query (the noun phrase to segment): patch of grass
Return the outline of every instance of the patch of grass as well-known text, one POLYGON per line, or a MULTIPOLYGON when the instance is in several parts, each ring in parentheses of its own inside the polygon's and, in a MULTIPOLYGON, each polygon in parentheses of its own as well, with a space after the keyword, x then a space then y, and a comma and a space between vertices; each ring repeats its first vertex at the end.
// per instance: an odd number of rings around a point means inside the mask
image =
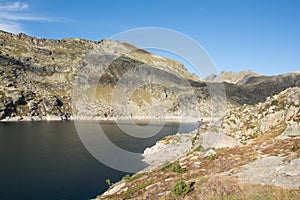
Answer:
POLYGON ((249 125, 250 129, 253 129, 257 126, 254 125, 249 125))
POLYGON ((277 198, 275 196, 271 195, 266 195, 259 192, 255 192, 257 193, 254 193, 246 197, 245 200, 258 200, 256 199, 263 200, 276 200, 277 198))
POLYGON ((172 172, 179 173, 181 174, 182 173, 186 172, 186 169, 181 167, 178 161, 174 162, 176 163, 173 163, 171 168, 172 170, 172 172))
POLYGON ((271 106, 278 106, 279 105, 279 101, 278 100, 274 100, 271 102, 271 106))
POLYGON ((163 165, 160 170, 162 171, 166 171, 171 170, 171 171, 177 173, 181 173, 179 174, 186 172, 186 169, 182 168, 180 165, 178 161, 177 161, 173 163, 168 162, 170 161, 166 161, 163 165))
POLYGON ((151 179, 143 183, 141 183, 132 187, 128 188, 128 189, 124 194, 124 198, 129 198, 137 192, 137 191, 142 190, 144 191, 147 186, 151 185, 154 181, 154 179, 151 179))
POLYGON ((298 200, 300 196, 300 189, 295 189, 291 190, 277 186, 270 185, 252 184, 241 184, 235 179, 219 176, 213 176, 208 178, 203 176, 193 187, 193 192, 191 192, 190 196, 195 199, 200 199, 223 200, 233 200, 237 199, 252 200, 276 200, 283 199, 294 200, 298 200))
POLYGON ((257 138, 259 135, 259 133, 258 132, 254 132, 251 136, 250 134, 250 138, 253 139, 257 138))
POLYGON ((200 145, 193 150, 195 151, 204 151, 205 150, 203 146, 201 145, 200 145))
POLYGON ((294 151, 296 151, 300 149, 300 146, 296 145, 292 146, 291 150, 294 151))
POLYGON ((139 173, 137 174, 132 176, 129 181, 132 182, 144 176, 144 173, 139 173))
POLYGON ((178 180, 180 181, 177 181, 173 187, 171 189, 171 193, 175 195, 175 196, 179 196, 187 194, 190 190, 191 189, 189 184, 182 180, 178 180))
POLYGON ((130 179, 130 175, 128 174, 127 174, 121 178, 123 179, 121 180, 129 180, 130 179))
POLYGON ((212 154, 211 154, 207 157, 208 159, 208 160, 212 161, 216 159, 216 155, 212 154))
POLYGON ((160 169, 161 171, 165 171, 170 168, 172 164, 168 161, 165 161, 161 168, 160 169))

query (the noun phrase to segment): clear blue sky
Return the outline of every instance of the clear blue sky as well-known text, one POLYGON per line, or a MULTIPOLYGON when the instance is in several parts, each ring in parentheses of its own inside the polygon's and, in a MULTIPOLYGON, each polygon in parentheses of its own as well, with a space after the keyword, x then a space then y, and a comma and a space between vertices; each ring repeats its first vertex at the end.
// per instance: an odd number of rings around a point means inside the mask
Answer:
POLYGON ((292 72, 300 69, 300 0, 250 0, 246 1, 240 0, 192 0, 181 1, 171 0, 127 0, 69 1, 59 0, 44 1, 40 0, 10 1, 0 0, 0 29, 16 32, 21 31, 34 36, 59 39, 69 37, 76 37, 94 40, 98 40, 132 28, 153 26, 174 29, 191 37, 203 46, 217 64, 219 70, 237 71, 249 69, 259 73, 268 75, 292 72))

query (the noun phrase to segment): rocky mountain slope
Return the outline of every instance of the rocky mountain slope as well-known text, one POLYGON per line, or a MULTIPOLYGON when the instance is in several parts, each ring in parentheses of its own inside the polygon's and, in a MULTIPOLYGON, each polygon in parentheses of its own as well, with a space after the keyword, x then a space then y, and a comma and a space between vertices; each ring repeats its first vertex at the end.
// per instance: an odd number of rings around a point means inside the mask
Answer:
MULTIPOLYGON (((79 39, 73 39, 53 40, 33 38, 24 34, 16 35, 0 31, 0 98, 1 106, 0 119, 16 116, 28 116, 34 119, 42 119, 48 116, 56 116, 64 118, 72 116, 71 102, 72 104, 71 94, 81 69, 90 70, 92 66, 87 63, 90 55, 106 57, 113 56, 112 62, 99 78, 96 93, 97 100, 96 111, 97 116, 106 116, 119 115, 113 112, 110 104, 113 89, 120 78, 126 73, 141 65, 146 65, 143 73, 155 73, 162 77, 180 80, 184 79, 198 80, 185 69, 183 65, 175 61, 151 54, 126 43, 103 40, 97 42, 79 39)), ((141 104, 151 101, 149 91, 144 91, 143 88, 137 88, 141 90, 135 93, 132 98, 133 104, 141 104), (134 97, 142 94, 142 98, 134 97)), ((169 99, 173 98, 172 91, 166 91, 164 87, 155 87, 150 91, 152 96, 156 94, 156 99, 163 98, 160 92, 163 91, 165 96, 169 95, 169 99)), ((146 78, 145 74, 140 74, 140 79, 146 78)))
POLYGON ((210 117, 216 113, 214 109, 216 104, 224 103, 223 109, 245 104, 254 104, 264 101, 267 97, 280 92, 287 88, 300 85, 300 74, 297 73, 270 77, 263 76, 251 77, 242 84, 238 84, 214 82, 207 83, 190 74, 182 64, 172 60, 151 54, 130 44, 108 40, 94 41, 72 38, 58 40, 40 39, 21 34, 16 35, 0 31, 0 120, 36 120, 71 119, 75 117, 84 117, 88 116, 103 119, 123 117, 151 117, 155 118, 183 116, 197 119, 205 117, 210 117), (212 88, 226 88, 226 97, 221 95, 212 104, 210 90, 212 88), (221 99, 228 99, 227 103, 221 99))
POLYGON ((226 81, 224 82, 234 83, 238 83, 241 81, 250 77, 253 77, 260 76, 260 75, 250 70, 245 70, 247 71, 242 71, 235 73, 236 72, 225 71, 219 72, 221 73, 217 75, 213 74, 212 74, 205 79, 206 81, 221 82, 226 81))
POLYGON ((153 166, 132 176, 125 176, 121 181, 111 185, 107 191, 95 199, 254 199, 300 199, 300 135, 299 102, 300 88, 296 87, 287 89, 276 95, 268 97, 266 101, 253 105, 246 105, 228 110, 227 115, 213 124, 208 124, 188 134, 178 134, 174 136, 168 136, 160 141, 154 146, 145 150, 144 155, 145 161, 153 166))
POLYGON ((300 129, 299 125, 300 121, 300 88, 298 87, 296 88, 290 88, 276 95, 268 97, 266 101, 253 106, 251 105, 245 105, 232 110, 228 111, 223 121, 222 128, 223 132, 228 135, 236 138, 242 141, 247 141, 257 137, 261 135, 281 133, 286 131, 286 135, 291 137, 300 133, 300 129))

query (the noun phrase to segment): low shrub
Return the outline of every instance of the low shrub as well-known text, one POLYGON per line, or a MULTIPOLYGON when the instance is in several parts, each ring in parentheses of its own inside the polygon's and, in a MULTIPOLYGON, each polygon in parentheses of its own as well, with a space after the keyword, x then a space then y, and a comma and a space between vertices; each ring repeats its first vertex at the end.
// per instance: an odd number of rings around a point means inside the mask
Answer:
POLYGON ((211 154, 208 156, 208 160, 212 161, 216 159, 216 155, 215 154, 211 154))
POLYGON ((182 168, 179 163, 178 161, 174 163, 173 162, 171 169, 172 167, 172 172, 179 173, 183 173, 187 170, 183 168, 182 168))
POLYGON ((165 161, 161 168, 159 169, 162 171, 164 171, 170 168, 172 164, 168 161, 165 161))
POLYGON ((128 174, 127 174, 121 178, 124 180, 129 180, 130 179, 130 175, 128 174))
POLYGON ((182 180, 178 181, 177 181, 173 187, 171 189, 171 193, 177 196, 179 196, 187 194, 190 190, 190 185, 184 181, 182 180))

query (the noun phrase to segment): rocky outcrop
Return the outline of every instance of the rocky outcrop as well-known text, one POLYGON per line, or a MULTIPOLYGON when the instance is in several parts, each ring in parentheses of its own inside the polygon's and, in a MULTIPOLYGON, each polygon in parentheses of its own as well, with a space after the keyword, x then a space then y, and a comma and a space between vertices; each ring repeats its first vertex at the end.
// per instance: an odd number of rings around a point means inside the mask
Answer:
POLYGON ((172 161, 185 154, 193 148, 192 140, 191 140, 194 135, 193 131, 192 133, 186 134, 181 134, 170 136, 167 137, 162 140, 158 141, 155 146, 145 149, 145 150, 143 154, 144 159, 142 160, 151 166, 150 168, 155 167, 161 166, 165 161, 172 161))
MULTIPOLYGON (((164 199, 180 198, 185 199, 225 199, 229 198, 260 199, 266 196, 283 199, 296 199, 300 197, 299 188, 300 184, 299 180, 300 132, 300 100, 300 87, 290 87, 275 95, 268 96, 264 102, 239 106, 228 109, 225 117, 214 120, 203 121, 200 128, 189 133, 169 136, 157 142, 155 146, 148 148, 144 151, 144 161, 152 166, 138 173, 127 180, 123 180, 113 185, 102 195, 96 199, 118 199, 122 198, 143 199, 151 198, 164 199), (193 188, 186 194, 177 195, 173 189, 181 181, 193 188)), ((297 79, 290 78, 298 75, 294 73, 279 77, 275 80, 285 82, 286 78, 292 80, 292 86, 297 79)), ((267 79, 263 79, 262 82, 270 81, 268 86, 272 88, 274 76, 267 79)), ((248 84, 251 88, 253 83, 248 83, 242 87, 246 88, 248 84)))
POLYGON ((298 123, 296 122, 290 122, 292 123, 288 123, 287 128, 283 131, 281 135, 280 135, 276 137, 281 139, 284 138, 299 137, 300 137, 300 125, 298 121, 298 123))
POLYGON ((229 172, 225 172, 222 174, 231 176, 236 177, 242 182, 246 183, 253 182, 251 183, 271 184, 279 186, 295 188, 300 188, 300 170, 299 172, 300 164, 300 158, 295 159, 288 161, 284 161, 288 158, 283 156, 282 157, 278 156, 269 156, 271 157, 266 157, 247 164, 241 167, 241 168, 238 172, 234 172, 231 169, 229 172))
POLYGON ((108 191, 96 197, 96 199, 147 199, 151 198, 160 199, 232 199, 261 199, 266 197, 282 199, 299 199, 300 195, 299 188, 300 184, 299 171, 300 140, 296 138, 289 138, 277 140, 272 136, 263 140, 258 140, 251 144, 247 145, 229 148, 211 149, 206 150, 199 148, 194 149, 172 161, 166 161, 159 167, 149 170, 145 170, 111 185, 108 191), (179 181, 183 182, 191 187, 187 193, 175 193, 173 188, 177 185, 179 181))
POLYGON ((184 155, 197 147, 203 150, 209 150, 205 154, 204 152, 202 156, 206 157, 210 154, 212 149, 229 148, 237 147, 242 145, 238 140, 224 134, 219 131, 210 129, 211 130, 205 130, 200 128, 189 133, 172 135, 166 137, 159 141, 153 146, 146 149, 143 154, 143 161, 151 166, 147 170, 152 169, 162 165, 166 161, 173 161, 184 155))
POLYGON ((222 125, 222 131, 228 135, 236 138, 242 141, 245 141, 253 139, 260 135, 271 134, 276 134, 278 135, 282 133, 285 135, 292 135, 296 136, 297 131, 300 123, 300 90, 299 86, 294 88, 290 88, 274 96, 268 97, 266 101, 253 106, 249 105, 245 105, 232 110, 229 110, 224 118, 222 125))

